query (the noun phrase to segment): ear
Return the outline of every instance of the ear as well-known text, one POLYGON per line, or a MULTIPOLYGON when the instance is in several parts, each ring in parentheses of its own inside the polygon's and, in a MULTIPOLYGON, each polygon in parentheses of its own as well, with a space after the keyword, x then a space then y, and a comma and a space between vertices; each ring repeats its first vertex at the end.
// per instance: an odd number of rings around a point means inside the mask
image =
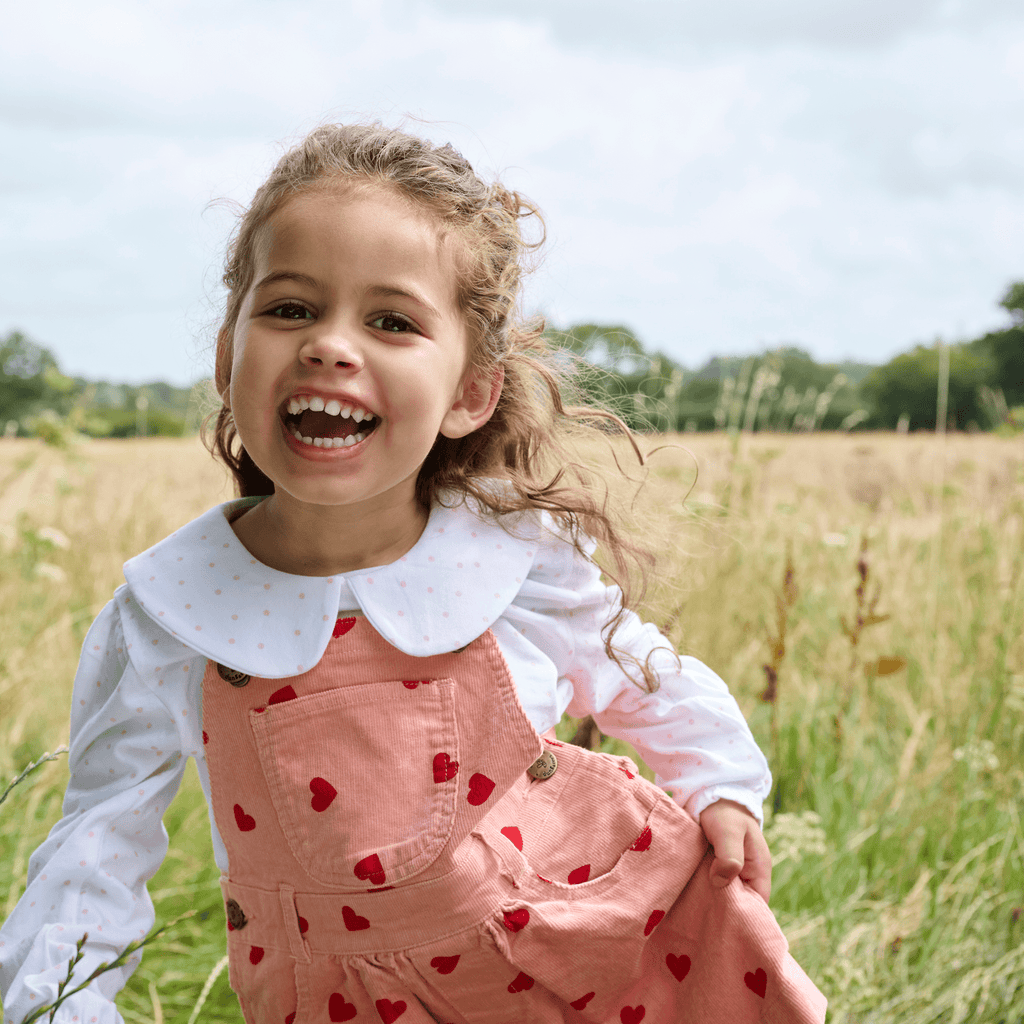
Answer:
POLYGON ((452 439, 466 436, 485 424, 491 417, 501 395, 504 378, 504 366, 500 366, 488 371, 472 369, 468 371, 461 385, 455 401, 441 423, 440 434, 452 439))

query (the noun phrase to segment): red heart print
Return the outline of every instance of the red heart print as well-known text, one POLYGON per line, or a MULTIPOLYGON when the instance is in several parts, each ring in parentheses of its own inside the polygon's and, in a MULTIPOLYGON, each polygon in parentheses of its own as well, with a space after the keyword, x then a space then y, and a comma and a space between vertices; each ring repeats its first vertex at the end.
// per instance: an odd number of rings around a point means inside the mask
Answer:
POLYGON ((309 788, 312 793, 311 806, 314 811, 320 813, 326 810, 337 796, 337 790, 326 780, 320 777, 314 777, 309 784, 309 788))
POLYGON ((652 832, 649 826, 646 825, 639 836, 630 848, 633 851, 640 852, 644 852, 650 847, 652 840, 652 832))
POLYGON ((208 744, 209 740, 208 733, 204 730, 202 733, 204 745, 208 744))
POLYGON ((264 956, 264 948, 256 946, 250 946, 249 958, 250 962, 254 966, 260 963, 264 956))
POLYGON ((342 994, 338 993, 332 993, 329 998, 329 1017, 332 1022, 343 1022, 351 1020, 357 1015, 357 1009, 355 1005, 347 1002, 342 994))
POLYGON ((291 1012, 285 1019, 285 1024, 293 1024, 296 1016, 296 1011, 291 1012))
POLYGON ((393 1003, 387 999, 381 999, 375 1001, 375 1006, 380 1017, 384 1024, 393 1024, 405 1011, 407 1007, 405 1002, 401 1000, 396 1001, 393 1003))
POLYGON ((744 976, 746 986, 763 999, 765 996, 767 984, 767 975, 764 969, 760 968, 754 973, 747 972, 744 976))
POLYGON ((586 1008, 587 1005, 596 993, 592 991, 570 1003, 570 1006, 575 1009, 581 1011, 586 1008))
POLYGON ((618 762, 617 767, 630 779, 635 778, 635 774, 628 769, 624 764, 618 762))
POLYGON ((297 695, 294 689, 291 685, 287 685, 271 694, 267 703, 271 705, 297 699, 297 695))
POLYGON ((591 864, 585 864, 575 869, 568 874, 568 884, 580 884, 587 881, 589 878, 591 868, 591 864))
POLYGON ((298 918, 298 922, 300 930, 300 934, 305 934, 309 927, 308 922, 304 917, 300 916, 298 918))
POLYGON ((515 826, 507 826, 500 829, 501 834, 507 838, 518 850, 523 851, 523 840, 519 829, 515 826))
POLYGON ((410 690, 415 689, 421 684, 425 685, 429 684, 432 680, 419 680, 415 681, 409 680, 403 680, 403 686, 410 690))
POLYGON ((666 956, 666 964, 673 975, 679 982, 683 981, 689 972, 691 967, 691 958, 687 955, 683 955, 677 956, 671 953, 666 956))
POLYGON ((661 910, 654 910, 651 914, 644 928, 644 936, 649 936, 654 929, 661 921, 665 916, 665 912, 661 910))
POLYGON ((386 875, 379 858, 378 854, 371 854, 356 864, 353 870, 357 878, 370 881, 376 886, 382 885, 386 879, 386 875))
POLYGON ((454 956, 435 956, 430 962, 430 966, 436 970, 439 974, 446 975, 451 973, 455 970, 460 958, 459 954, 454 956))
POLYGON ((640 1024, 645 1015, 646 1011, 644 1005, 639 1005, 635 1007, 624 1006, 620 1012, 620 1019, 623 1024, 640 1024))
POLYGON ((341 637, 352 629, 356 622, 355 617, 337 618, 331 635, 335 638, 341 637))
POLYGON ((240 805, 235 804, 233 810, 236 823, 240 831, 245 832, 251 831, 257 826, 254 817, 246 814, 240 805))
POLYGON ((342 913, 343 921, 347 930, 354 931, 364 930, 370 928, 370 923, 368 919, 357 914, 351 907, 344 905, 342 909, 342 913))
POLYGON ((480 773, 474 773, 471 777, 469 783, 469 791, 467 799, 470 804, 476 806, 482 804, 489 798, 495 787, 495 782, 486 776, 480 773))
POLYGON ((433 778, 435 783, 441 783, 451 780, 457 774, 459 766, 459 762, 451 760, 447 753, 442 752, 435 755, 433 759, 433 778))
POLYGON ((531 989, 535 980, 524 972, 520 972, 517 976, 508 986, 508 991, 513 994, 531 989))
POLYGON ((511 913, 507 911, 503 913, 504 924, 507 929, 513 932, 517 932, 523 928, 528 924, 530 918, 529 911, 525 908, 521 908, 511 913))

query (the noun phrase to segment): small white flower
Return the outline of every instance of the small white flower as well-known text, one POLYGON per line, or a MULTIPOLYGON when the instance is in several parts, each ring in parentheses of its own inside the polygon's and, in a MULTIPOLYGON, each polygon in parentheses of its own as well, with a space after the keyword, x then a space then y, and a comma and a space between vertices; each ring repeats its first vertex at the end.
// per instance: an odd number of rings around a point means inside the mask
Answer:
POLYGON ((43 527, 37 531, 37 535, 40 539, 48 541, 58 548, 62 549, 66 549, 70 547, 70 542, 68 537, 61 531, 55 528, 49 527, 43 527))

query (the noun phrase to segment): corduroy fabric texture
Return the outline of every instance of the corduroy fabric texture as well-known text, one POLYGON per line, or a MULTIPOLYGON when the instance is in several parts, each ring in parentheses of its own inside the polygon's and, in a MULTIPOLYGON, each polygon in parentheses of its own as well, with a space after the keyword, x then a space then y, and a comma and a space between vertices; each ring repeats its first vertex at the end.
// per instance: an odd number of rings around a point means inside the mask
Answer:
POLYGON ((383 640, 361 615, 339 619, 328 650, 316 668, 290 679, 253 679, 232 687, 210 662, 203 682, 203 726, 215 818, 229 856, 230 876, 221 880, 228 918, 229 976, 248 1024, 326 1024, 334 1021, 466 1024, 654 1024, 690 1022, 821 1024, 826 1000, 795 962, 767 904, 737 879, 722 890, 710 887, 711 851, 699 825, 625 759, 587 751, 538 735, 521 708, 504 660, 489 631, 460 652, 421 659, 406 655, 383 640), (546 749, 559 760, 551 778, 534 780, 526 771, 546 749))

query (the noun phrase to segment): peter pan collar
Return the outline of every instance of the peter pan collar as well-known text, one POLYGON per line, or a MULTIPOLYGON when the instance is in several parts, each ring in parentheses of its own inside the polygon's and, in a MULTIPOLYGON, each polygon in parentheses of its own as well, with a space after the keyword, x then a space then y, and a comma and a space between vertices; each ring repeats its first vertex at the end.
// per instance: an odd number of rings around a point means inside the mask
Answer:
POLYGON ((220 504, 123 565, 129 590, 147 616, 198 654, 250 675, 278 679, 307 671, 319 662, 332 635, 345 583, 369 622, 388 642, 411 656, 426 657, 462 648, 495 623, 513 601, 531 569, 539 539, 540 525, 538 517, 517 517, 514 537, 495 521, 477 514, 465 501, 451 508, 439 503, 431 512, 424 532, 411 550, 392 564, 326 577, 298 576, 277 571, 256 560, 239 541, 228 522, 231 515, 263 499, 244 498, 220 504))

